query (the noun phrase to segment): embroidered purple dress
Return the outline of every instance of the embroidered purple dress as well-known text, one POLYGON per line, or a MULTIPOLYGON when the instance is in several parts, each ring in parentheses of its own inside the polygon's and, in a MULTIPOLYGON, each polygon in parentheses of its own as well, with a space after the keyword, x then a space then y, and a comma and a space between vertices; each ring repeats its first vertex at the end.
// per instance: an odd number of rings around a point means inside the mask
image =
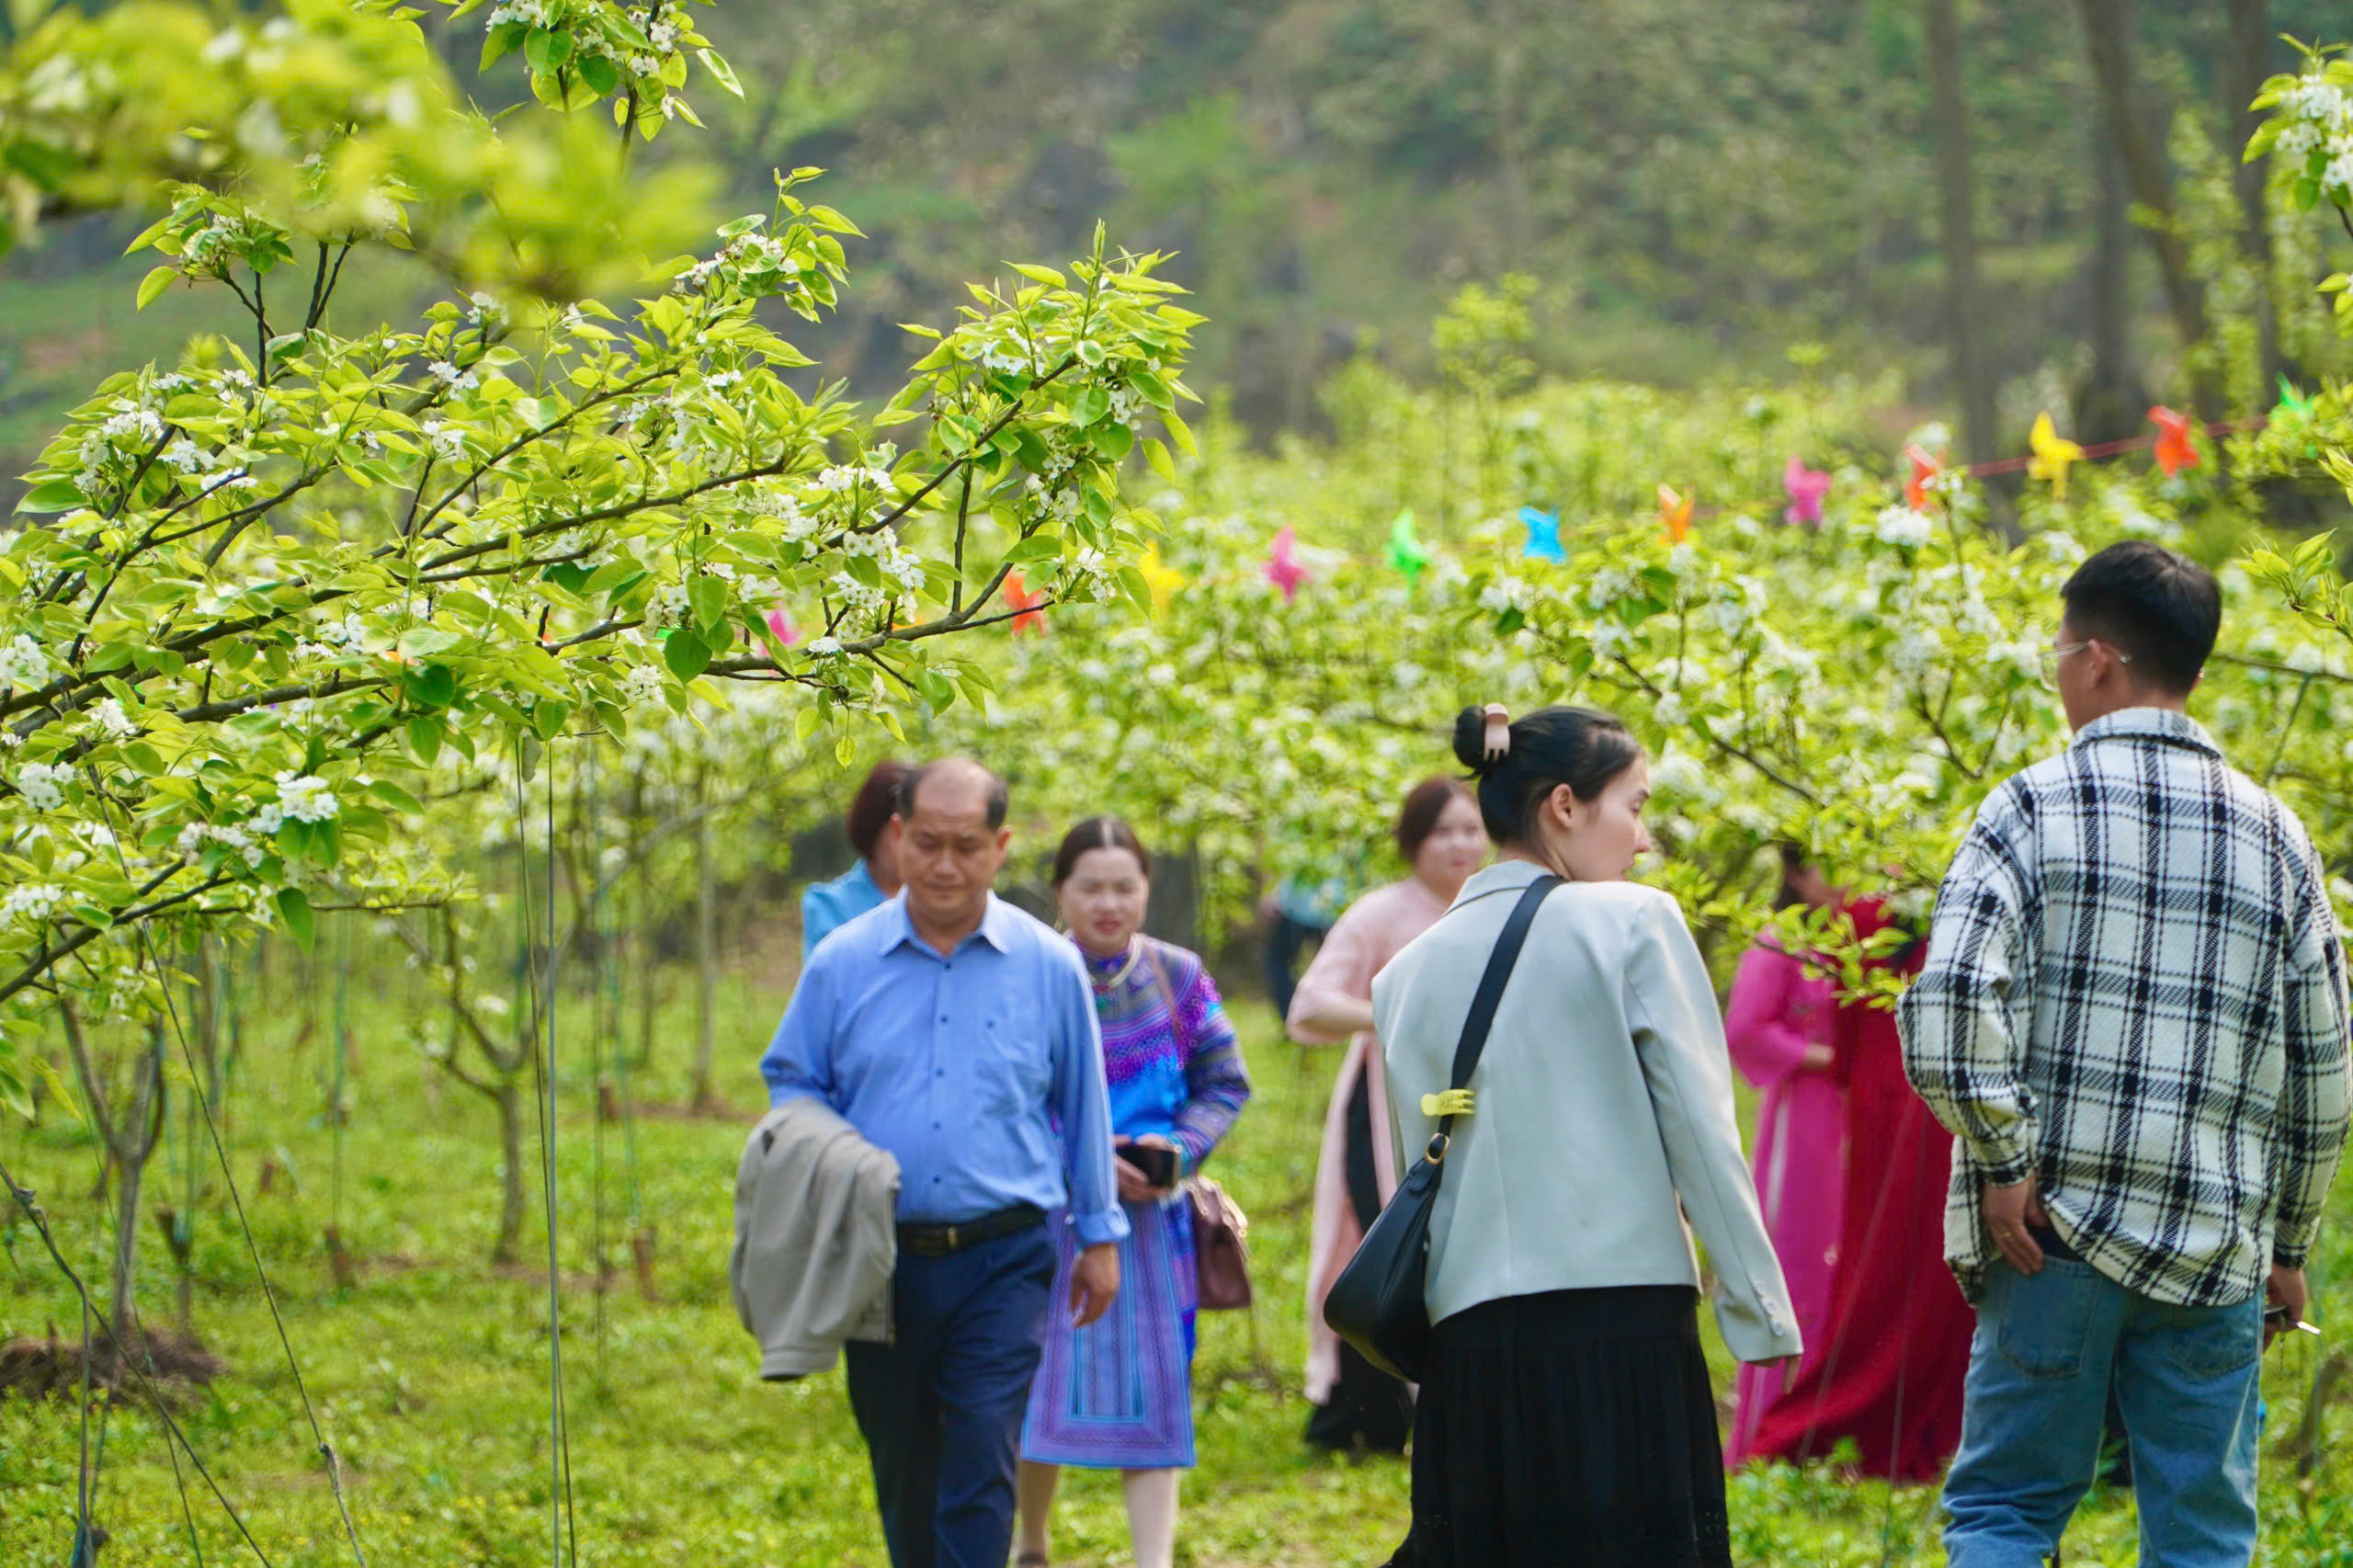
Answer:
MULTIPOLYGON (((1074 1329, 1069 1297, 1077 1242, 1063 1212, 1051 1217, 1059 1256, 1042 1357, 1033 1385, 1021 1442, 1021 1457, 1036 1463, 1134 1470, 1191 1467, 1195 1462, 1189 1376, 1195 1341, 1196 1279, 1190 1202, 1181 1192, 1160 1204, 1127 1205, 1131 1235, 1120 1244, 1120 1289, 1106 1316, 1086 1330, 1074 1329)), ((1097 990, 1114 1134, 1131 1139, 1157 1134, 1180 1147, 1184 1173, 1197 1172, 1232 1125, 1250 1093, 1238 1042, 1202 960, 1185 949, 1139 936, 1137 960, 1086 959, 1097 990)))

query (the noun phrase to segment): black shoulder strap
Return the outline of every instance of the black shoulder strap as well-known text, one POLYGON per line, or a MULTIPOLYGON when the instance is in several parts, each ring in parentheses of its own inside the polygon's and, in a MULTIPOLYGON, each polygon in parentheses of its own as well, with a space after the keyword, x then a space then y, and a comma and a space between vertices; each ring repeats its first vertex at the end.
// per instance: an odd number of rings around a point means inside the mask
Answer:
MULTIPOLYGON (((1563 879, 1546 873, 1529 882, 1506 921, 1486 964, 1464 1023, 1452 1064, 1450 1088, 1464 1089, 1480 1059, 1503 994, 1540 903, 1563 879)), ((1440 1118, 1438 1131, 1441 1136, 1450 1135, 1452 1116, 1440 1118)))

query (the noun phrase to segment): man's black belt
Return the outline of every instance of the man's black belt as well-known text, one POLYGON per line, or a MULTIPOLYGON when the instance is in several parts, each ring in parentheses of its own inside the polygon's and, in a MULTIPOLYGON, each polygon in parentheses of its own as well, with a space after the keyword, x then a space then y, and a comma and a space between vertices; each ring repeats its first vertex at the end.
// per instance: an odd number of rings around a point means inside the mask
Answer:
POLYGON ((898 1250, 919 1256, 942 1256, 1017 1233, 1044 1222, 1045 1210, 1023 1202, 969 1221, 949 1224, 903 1222, 895 1226, 898 1250))

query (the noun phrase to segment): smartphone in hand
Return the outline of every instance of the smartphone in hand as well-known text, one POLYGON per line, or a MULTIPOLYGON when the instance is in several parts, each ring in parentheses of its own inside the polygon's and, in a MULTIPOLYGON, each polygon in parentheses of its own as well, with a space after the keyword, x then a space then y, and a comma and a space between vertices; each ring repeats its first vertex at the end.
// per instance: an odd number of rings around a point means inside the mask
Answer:
POLYGON ((1116 1149, 1117 1155, 1140 1171, 1154 1187, 1166 1189, 1176 1186, 1177 1155, 1175 1150, 1149 1144, 1129 1143, 1116 1149))

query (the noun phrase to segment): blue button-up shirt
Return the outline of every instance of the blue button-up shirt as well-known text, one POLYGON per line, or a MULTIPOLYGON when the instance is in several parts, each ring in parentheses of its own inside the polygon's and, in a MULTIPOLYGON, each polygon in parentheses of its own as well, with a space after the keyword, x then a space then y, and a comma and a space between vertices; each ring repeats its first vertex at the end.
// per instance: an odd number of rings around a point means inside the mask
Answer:
POLYGON ((820 1099, 898 1161, 902 1178, 897 1214, 902 1221, 958 1224, 1025 1201, 1046 1210, 1068 1204, 1083 1244, 1117 1242, 1129 1231, 1117 1199, 1103 1057, 1092 990, 1076 947, 993 894, 979 929, 944 956, 915 935, 902 896, 843 926, 813 954, 760 1066, 775 1106, 804 1094, 820 1099))
POLYGON ((825 937, 851 920, 886 902, 865 860, 860 858, 845 873, 829 881, 813 883, 805 889, 801 899, 804 962, 825 937))

